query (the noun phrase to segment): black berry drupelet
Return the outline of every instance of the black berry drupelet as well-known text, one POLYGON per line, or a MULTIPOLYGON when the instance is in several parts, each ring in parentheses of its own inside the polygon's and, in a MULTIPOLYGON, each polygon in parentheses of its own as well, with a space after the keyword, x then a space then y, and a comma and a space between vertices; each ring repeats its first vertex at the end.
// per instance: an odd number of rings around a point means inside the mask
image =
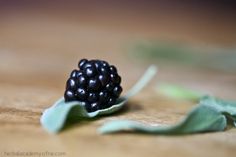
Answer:
POLYGON ((81 59, 78 65, 78 70, 76 69, 72 71, 68 80, 67 80, 65 93, 64 96, 66 102, 75 101, 79 101, 84 102, 86 110, 89 112, 92 112, 100 109, 104 109, 110 107, 115 104, 116 100, 120 95, 122 91, 121 82, 121 78, 118 73, 116 68, 114 65, 110 65, 106 61, 100 60, 93 60, 81 59))

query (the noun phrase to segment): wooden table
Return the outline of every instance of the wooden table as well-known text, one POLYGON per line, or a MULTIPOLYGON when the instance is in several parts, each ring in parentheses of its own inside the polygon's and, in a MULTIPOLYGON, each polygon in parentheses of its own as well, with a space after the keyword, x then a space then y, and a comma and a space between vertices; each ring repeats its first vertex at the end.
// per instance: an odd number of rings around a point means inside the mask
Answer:
POLYGON ((129 157, 160 156, 171 157, 175 156, 182 157, 206 156, 211 157, 226 156, 233 157, 236 152, 236 129, 228 128, 226 132, 210 133, 182 136, 154 136, 139 134, 98 135, 96 131, 104 122, 115 119, 127 119, 138 120, 145 123, 173 124, 185 115, 194 105, 190 102, 171 100, 155 92, 155 86, 157 82, 170 82, 185 85, 193 88, 211 92, 218 96, 225 98, 235 98, 235 89, 236 75, 228 73, 187 68, 182 68, 171 65, 160 65, 160 71, 158 75, 148 87, 130 101, 126 110, 118 114, 101 118, 95 121, 79 123, 57 135, 48 134, 40 125, 39 119, 43 110, 53 104, 63 93, 66 80, 71 70, 76 68, 78 60, 82 58, 99 58, 107 60, 117 66, 123 79, 124 94, 142 74, 149 63, 143 63, 134 58, 130 58, 127 52, 127 46, 131 43, 144 39, 157 39, 176 40, 190 44, 212 44, 218 46, 225 46, 233 44, 236 38, 235 26, 235 20, 228 18, 220 17, 214 20, 201 14, 186 16, 182 13, 169 15, 166 11, 162 14, 163 10, 148 14, 138 14, 133 19, 133 13, 126 10, 122 13, 118 10, 113 11, 112 14, 108 14, 110 10, 93 12, 69 10, 65 12, 37 9, 26 10, 22 9, 16 10, 1 10, 0 19, 0 149, 0 156, 14 156, 14 152, 20 152, 49 153, 63 153, 56 156, 81 157, 87 156, 106 157, 129 157))

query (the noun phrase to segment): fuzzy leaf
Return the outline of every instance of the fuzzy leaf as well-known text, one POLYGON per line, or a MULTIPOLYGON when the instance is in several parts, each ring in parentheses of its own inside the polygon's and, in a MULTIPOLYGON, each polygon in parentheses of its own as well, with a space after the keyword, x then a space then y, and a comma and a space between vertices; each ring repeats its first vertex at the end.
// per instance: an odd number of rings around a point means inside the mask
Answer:
POLYGON ((228 101, 220 99, 215 98, 211 96, 204 96, 200 101, 200 103, 201 105, 210 106, 212 107, 219 112, 223 114, 229 118, 231 118, 234 122, 235 128, 236 126, 236 102, 232 101, 228 101))
POLYGON ((104 124, 98 131, 102 134, 113 133, 123 131, 133 131, 152 134, 159 134, 168 135, 172 134, 177 135, 184 134, 188 134, 200 132, 217 131, 221 131, 225 129, 226 125, 226 120, 225 116, 216 111, 215 109, 208 106, 199 105, 188 114, 184 120, 177 124, 172 126, 158 126, 146 125, 139 122, 126 120, 122 120, 112 121, 104 124))
POLYGON ((217 131, 221 131, 225 129, 227 125, 227 117, 234 121, 234 125, 236 128, 236 102, 231 101, 227 101, 215 98, 211 96, 205 96, 200 99, 200 103, 186 116, 184 120, 175 125, 169 126, 159 126, 145 125, 141 123, 135 121, 123 120, 112 121, 104 124, 98 131, 103 134, 109 133, 113 133, 123 131, 130 131, 147 133, 154 134, 172 134, 176 135, 183 134, 188 134, 202 132, 217 131))
POLYGON ((153 78, 156 73, 157 70, 155 66, 150 66, 143 76, 141 78, 133 87, 127 94, 127 95, 118 99, 115 105, 114 105, 109 108, 100 110, 93 112, 88 113, 85 108, 83 103, 78 101, 68 102, 66 103, 63 98, 59 99, 53 106, 45 110, 42 115, 40 121, 43 127, 48 131, 52 133, 56 133, 60 131, 65 125, 66 124, 66 120, 71 117, 81 119, 81 120, 91 118, 97 117, 101 115, 106 115, 111 114, 121 109, 131 96, 133 96, 138 93, 141 89, 147 85, 149 81, 153 78))

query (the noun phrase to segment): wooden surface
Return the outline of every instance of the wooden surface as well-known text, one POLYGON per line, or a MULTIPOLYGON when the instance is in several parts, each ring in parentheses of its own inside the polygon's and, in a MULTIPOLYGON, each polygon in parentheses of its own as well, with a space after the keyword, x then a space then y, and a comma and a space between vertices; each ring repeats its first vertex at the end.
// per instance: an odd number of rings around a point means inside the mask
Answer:
POLYGON ((175 14, 171 16, 160 11, 155 14, 138 16, 140 18, 132 18, 133 12, 127 15, 114 13, 110 15, 105 12, 85 13, 81 12, 77 14, 69 11, 63 14, 43 10, 16 10, 3 10, 0 15, 0 119, 0 156, 12 156, 5 154, 11 152, 65 152, 60 156, 77 157, 93 156, 100 157, 142 157, 146 156, 151 157, 161 156, 170 157, 176 156, 181 157, 207 156, 212 157, 233 157, 236 152, 236 129, 229 128, 224 132, 199 134, 184 136, 154 136, 138 134, 127 134, 101 135, 97 134, 96 129, 107 121, 115 119, 130 119, 152 124, 172 124, 178 121, 194 104, 188 102, 171 100, 155 92, 155 86, 157 82, 170 82, 184 85, 204 91, 209 91, 220 97, 235 99, 236 75, 222 72, 179 67, 174 65, 160 65, 160 70, 157 76, 147 88, 129 102, 126 110, 114 115, 101 118, 95 121, 78 123, 57 135, 50 135, 40 126, 39 119, 43 110, 51 105, 63 94, 65 82, 71 70, 76 68, 78 60, 82 58, 99 58, 107 60, 117 66, 123 79, 124 94, 142 74, 149 63, 144 63, 128 56, 126 49, 127 44, 141 39, 161 39, 174 40, 194 44, 211 44, 215 46, 233 45, 236 40, 235 31, 235 21, 223 17, 213 20, 209 17, 194 14, 187 18, 182 14, 175 14), (201 23, 201 30, 197 29, 196 23, 201 23))

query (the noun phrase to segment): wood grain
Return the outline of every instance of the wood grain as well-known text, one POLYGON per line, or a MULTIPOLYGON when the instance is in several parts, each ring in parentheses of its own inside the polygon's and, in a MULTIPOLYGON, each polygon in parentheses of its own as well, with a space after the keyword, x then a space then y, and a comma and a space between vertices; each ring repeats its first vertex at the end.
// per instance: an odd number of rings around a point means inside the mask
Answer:
MULTIPOLYGON (((196 44, 200 42, 222 44, 235 41, 235 29, 225 31, 227 36, 221 35, 227 39, 218 38, 214 40, 216 30, 204 24, 208 19, 203 19, 204 37, 194 31, 194 26, 186 24, 180 29, 171 29, 171 20, 176 17, 169 17, 169 23, 161 21, 150 24, 146 21, 143 22, 133 18, 133 23, 128 21, 132 20, 131 16, 112 14, 106 16, 94 13, 89 15, 82 14, 76 15, 70 12, 53 14, 49 11, 36 10, 4 11, 0 16, 1 20, 0 31, 0 137, 0 156, 12 156, 5 153, 21 151, 26 152, 65 152, 62 156, 75 157, 82 156, 111 157, 142 157, 146 156, 153 157, 160 156, 171 157, 175 156, 182 157, 206 156, 211 157, 230 157, 236 154, 236 130, 230 127, 224 132, 210 133, 182 136, 154 136, 139 134, 98 135, 96 129, 106 121, 117 119, 130 119, 152 124, 173 124, 183 117, 195 104, 188 102, 171 100, 155 92, 156 83, 162 81, 182 84, 193 88, 211 92, 218 96, 225 98, 235 98, 235 89, 236 75, 228 73, 179 67, 174 65, 160 65, 160 72, 151 84, 140 94, 136 96, 127 104, 127 108, 113 116, 102 117, 95 121, 76 123, 57 135, 48 134, 40 125, 39 119, 43 110, 53 104, 55 100, 62 96, 66 79, 70 71, 77 66, 79 58, 102 58, 116 65, 123 79, 124 92, 128 90, 141 75, 149 63, 144 63, 129 57, 126 50, 126 44, 141 39, 177 39, 184 42, 196 44), (168 27, 164 28, 166 23, 168 27), (115 21, 112 16, 116 17, 115 21), (138 22, 139 26, 135 27, 138 22)), ((235 26, 235 23, 225 20, 226 24, 221 26, 235 26)), ((182 18, 182 23, 187 22, 189 18, 182 18)), ((160 13, 156 17, 168 18, 160 13)))

